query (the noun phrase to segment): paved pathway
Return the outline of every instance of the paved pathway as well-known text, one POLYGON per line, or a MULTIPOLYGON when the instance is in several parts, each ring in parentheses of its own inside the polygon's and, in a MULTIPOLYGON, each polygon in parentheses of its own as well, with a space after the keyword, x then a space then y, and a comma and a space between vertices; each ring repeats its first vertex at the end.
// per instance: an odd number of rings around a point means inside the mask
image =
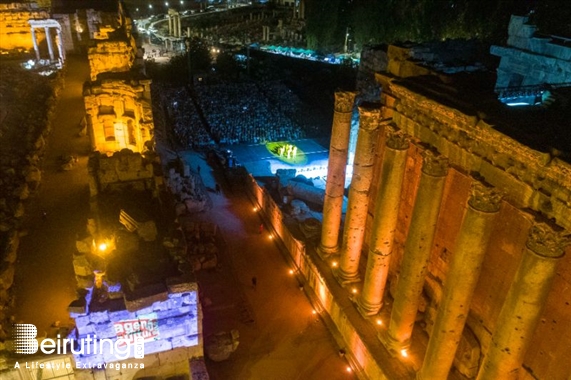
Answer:
POLYGON ((193 219, 217 223, 223 232, 228 248, 220 260, 221 267, 219 271, 201 271, 198 276, 203 298, 207 298, 213 304, 204 308, 204 335, 235 329, 240 330, 240 345, 227 362, 217 363, 206 361, 212 380, 292 380, 353 379, 355 375, 347 372, 347 361, 338 355, 339 349, 323 323, 313 312, 312 306, 299 287, 297 279, 289 273, 290 268, 276 245, 266 232, 259 234, 259 228, 261 221, 243 191, 229 186, 198 154, 183 154, 193 169, 201 165, 201 175, 207 188, 214 189, 217 182, 223 187, 221 194, 209 191, 214 207, 210 211, 194 216, 193 219), (252 276, 257 278, 256 288, 252 287, 252 276))

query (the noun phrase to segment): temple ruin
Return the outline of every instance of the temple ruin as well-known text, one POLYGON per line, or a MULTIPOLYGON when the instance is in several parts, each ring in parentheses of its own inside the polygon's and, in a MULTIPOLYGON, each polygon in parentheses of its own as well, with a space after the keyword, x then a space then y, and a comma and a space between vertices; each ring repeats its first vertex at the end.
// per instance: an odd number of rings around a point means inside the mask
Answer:
MULTIPOLYGON (((494 90, 503 85, 513 57, 525 58, 534 48, 515 44, 525 42, 515 30, 530 29, 518 18, 511 19, 509 48, 492 47, 492 53, 512 57, 501 61, 497 84, 477 65, 460 68, 429 64, 435 53, 426 48, 409 45, 388 46, 386 69, 374 75, 382 89, 380 114, 360 109, 361 128, 358 133, 349 204, 340 239, 341 205, 334 200, 343 194, 349 118, 353 103, 343 92, 336 93, 327 186, 321 238, 314 251, 312 242, 284 228, 282 211, 271 205, 266 192, 252 182, 248 190, 288 250, 293 267, 303 276, 316 309, 325 319, 359 378, 422 379, 567 379, 571 374, 566 358, 570 355, 568 278, 571 271, 570 249, 571 213, 571 170, 568 132, 568 77, 559 70, 554 78, 523 68, 529 78, 516 85, 567 82, 551 90, 558 95, 554 102, 515 108, 503 103, 494 90), (378 138, 374 138, 373 125, 379 128, 378 138)), ((552 46, 533 58, 556 64, 540 66, 546 70, 571 67, 570 56, 548 53, 567 51, 561 46, 552 46)), ((513 71, 522 69, 513 62, 513 71)))
POLYGON ((100 80, 86 83, 84 87, 84 98, 86 110, 86 123, 91 140, 92 150, 104 153, 111 153, 125 149, 129 149, 134 152, 142 153, 152 145, 154 130, 150 94, 151 80, 143 77, 138 79, 120 74, 115 76, 103 76, 100 80))

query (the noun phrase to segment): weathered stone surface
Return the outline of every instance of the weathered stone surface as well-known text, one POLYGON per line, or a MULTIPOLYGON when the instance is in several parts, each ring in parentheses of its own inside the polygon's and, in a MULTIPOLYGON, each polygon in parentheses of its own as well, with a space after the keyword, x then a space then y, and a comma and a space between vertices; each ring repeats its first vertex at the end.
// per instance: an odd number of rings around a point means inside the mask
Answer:
POLYGON ((169 298, 175 298, 177 293, 179 294, 188 292, 197 291, 197 283, 193 281, 189 278, 183 278, 175 277, 167 279, 167 286, 169 294, 169 298))
POLYGON ((206 354, 208 358, 216 362, 227 360, 234 351, 235 351, 239 344, 239 334, 238 330, 233 330, 230 332, 221 332, 211 336, 206 339, 205 348, 206 354))
POLYGON ((72 301, 67 308, 68 313, 71 315, 77 316, 75 319, 75 326, 86 324, 90 322, 88 317, 79 317, 87 312, 87 305, 84 298, 82 298, 72 301))
POLYGON ((107 309, 102 311, 93 311, 89 314, 90 322, 96 324, 109 322, 109 317, 107 309))
POLYGON ((73 262, 74 271, 77 276, 89 276, 93 274, 93 270, 85 255, 74 255, 73 262))
POLYGON ((479 363, 481 355, 481 350, 477 339, 471 329, 466 326, 462 334, 454 360, 454 365, 459 372, 470 379, 474 378, 478 373, 479 363))
POLYGON ((139 313, 144 309, 148 308, 151 310, 145 313, 151 312, 153 303, 160 301, 166 301, 168 298, 167 288, 161 284, 157 284, 138 289, 125 295, 125 303, 127 310, 139 313))

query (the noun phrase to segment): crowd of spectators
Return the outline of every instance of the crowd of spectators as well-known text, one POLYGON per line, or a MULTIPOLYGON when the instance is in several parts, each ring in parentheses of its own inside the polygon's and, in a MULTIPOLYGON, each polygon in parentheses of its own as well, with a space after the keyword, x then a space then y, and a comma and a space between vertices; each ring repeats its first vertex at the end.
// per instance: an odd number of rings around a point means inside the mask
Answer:
POLYGON ((285 92, 270 92, 271 84, 263 93, 259 83, 248 82, 244 83, 233 83, 198 86, 196 92, 198 100, 211 131, 213 138, 223 144, 252 143, 264 143, 270 141, 293 140, 305 137, 305 133, 301 126, 285 113, 282 109, 289 107, 290 102, 295 103, 295 99, 299 100, 294 94, 285 92))
POLYGON ((163 85, 154 88, 160 97, 166 122, 175 140, 184 148, 198 148, 218 143, 228 145, 243 143, 264 143, 274 141, 289 141, 304 138, 309 134, 318 130, 319 116, 314 114, 282 81, 273 81, 269 82, 251 82, 208 84, 197 85, 191 94, 186 87, 171 87, 163 85), (192 96, 196 97, 194 102, 192 96))
POLYGON ((171 127, 173 135, 183 147, 191 147, 195 148, 213 144, 215 143, 206 129, 192 100, 185 87, 174 87, 162 86, 158 89, 160 94, 162 104, 167 118, 167 122, 171 127))

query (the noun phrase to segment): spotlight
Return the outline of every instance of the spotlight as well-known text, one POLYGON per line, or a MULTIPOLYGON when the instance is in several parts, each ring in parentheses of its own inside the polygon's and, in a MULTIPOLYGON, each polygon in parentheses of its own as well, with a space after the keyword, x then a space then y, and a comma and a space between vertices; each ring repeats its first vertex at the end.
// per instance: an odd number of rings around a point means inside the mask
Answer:
POLYGON ((99 250, 103 252, 104 251, 107 249, 107 244, 103 243, 101 243, 98 247, 99 250))
POLYGON ((336 268, 338 266, 338 262, 337 261, 333 261, 331 265, 332 265, 332 267, 336 268))
POLYGON ((318 314, 317 313, 317 312, 314 308, 312 311, 313 316, 314 315, 318 314))
POLYGON ((347 366, 346 369, 347 372, 350 373, 352 372, 352 368, 349 366, 347 366))
POLYGON ((253 209, 254 212, 257 212, 258 210, 257 206, 256 208, 255 206, 253 209))
POLYGON ((290 269, 289 272, 290 275, 293 275, 294 274, 294 270, 292 269, 290 269))
POLYGON ((376 322, 377 325, 382 325, 383 324, 381 319, 377 319, 376 322))
POLYGON ((408 357, 408 353, 406 349, 402 349, 401 352, 400 350, 401 356, 406 357, 404 358, 408 357))
POLYGON ((273 239, 273 235, 271 233, 269 236, 270 241, 271 240, 273 239))
POLYGON ((353 294, 356 294, 357 293, 357 289, 356 288, 352 288, 352 290, 351 290, 353 294))

